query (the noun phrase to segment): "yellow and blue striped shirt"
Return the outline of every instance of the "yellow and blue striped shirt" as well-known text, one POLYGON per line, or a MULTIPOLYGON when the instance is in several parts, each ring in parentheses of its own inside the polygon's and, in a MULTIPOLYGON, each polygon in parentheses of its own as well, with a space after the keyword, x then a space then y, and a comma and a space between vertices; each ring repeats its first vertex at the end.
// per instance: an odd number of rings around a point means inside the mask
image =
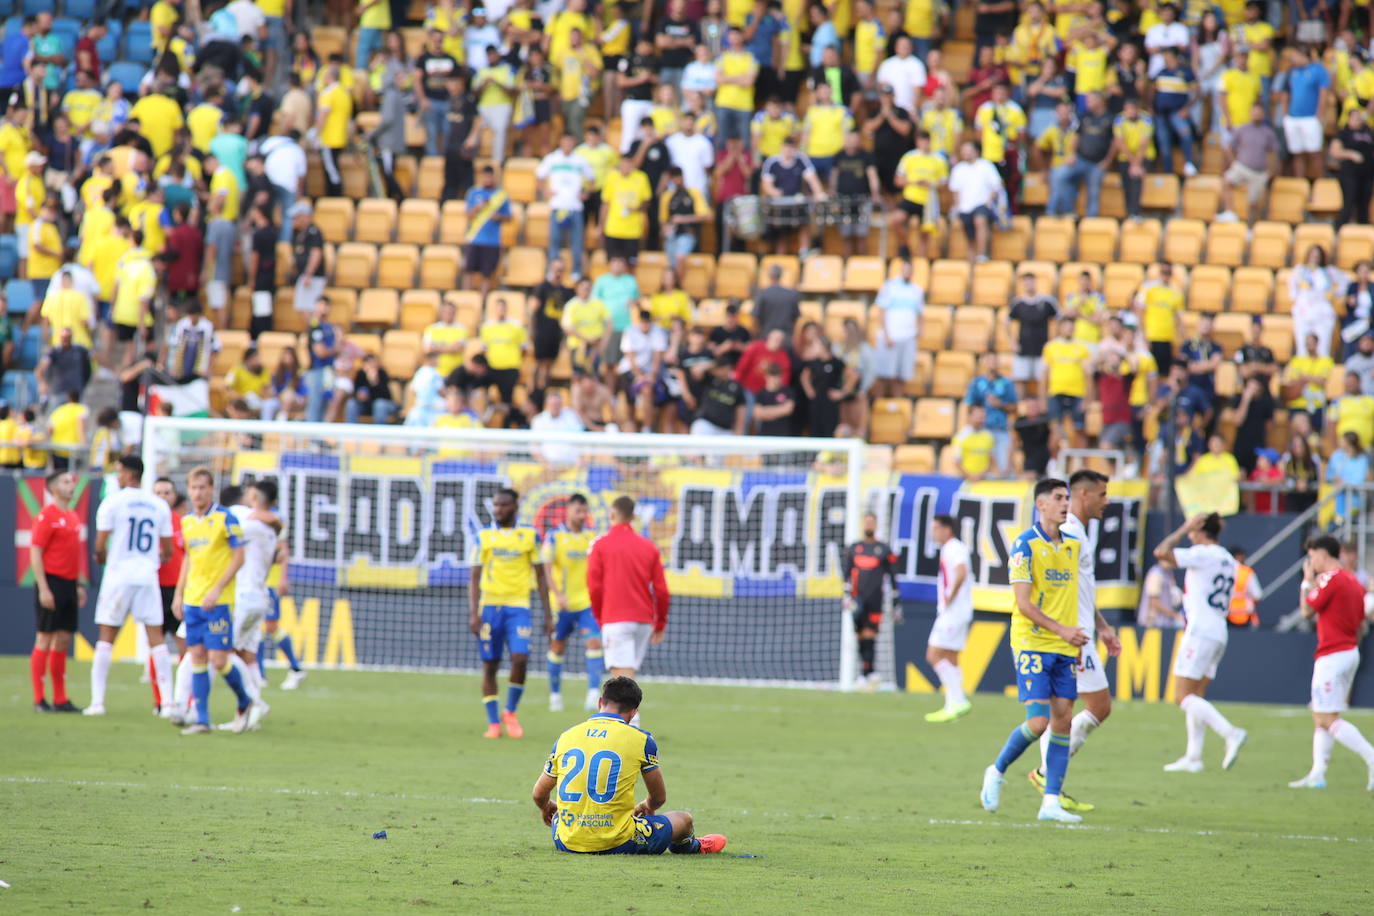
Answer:
MULTIPOLYGON (((204 515, 189 513, 182 518, 182 529, 186 552, 186 561, 189 565, 183 597, 184 604, 199 607, 204 596, 226 571, 233 559, 234 550, 244 545, 243 531, 239 523, 226 508, 216 503, 209 508, 204 515)), ((219 599, 218 605, 233 605, 235 588, 232 580, 225 585, 219 599)))
MULTIPOLYGON (((1009 580, 1012 585, 1026 583, 1032 585, 1032 600, 1046 616, 1067 626, 1078 626, 1077 575, 1081 542, 1060 530, 1060 541, 1052 540, 1038 522, 1013 541, 1009 561, 1009 580)), ((1056 635, 1041 628, 1023 615, 1013 602, 1012 614, 1011 643, 1013 651, 1051 652, 1076 657, 1080 651, 1056 635)))
POLYGON ((474 565, 481 567, 481 606, 530 607, 530 595, 535 586, 534 569, 540 562, 540 548, 538 535, 534 528, 526 525, 516 525, 509 527, 489 527, 479 532, 475 548, 474 565))
POLYGON ((545 564, 550 564, 567 602, 568 611, 579 611, 590 607, 590 600, 587 584, 587 563, 592 544, 598 535, 588 527, 576 533, 566 527, 560 527, 547 536, 544 547, 545 564))

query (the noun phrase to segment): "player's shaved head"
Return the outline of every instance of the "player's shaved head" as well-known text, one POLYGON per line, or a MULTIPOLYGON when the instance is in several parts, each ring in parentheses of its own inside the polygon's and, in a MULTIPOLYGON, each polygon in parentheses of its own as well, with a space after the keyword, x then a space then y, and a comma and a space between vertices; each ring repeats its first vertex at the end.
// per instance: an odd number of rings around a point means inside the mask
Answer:
POLYGON ((603 686, 600 704, 601 711, 619 714, 628 720, 642 703, 642 690, 634 679, 624 676, 610 678, 603 686))
POLYGON ((611 509, 613 515, 618 523, 626 523, 634 518, 636 506, 634 499, 628 496, 623 495, 616 498, 612 504, 611 509))

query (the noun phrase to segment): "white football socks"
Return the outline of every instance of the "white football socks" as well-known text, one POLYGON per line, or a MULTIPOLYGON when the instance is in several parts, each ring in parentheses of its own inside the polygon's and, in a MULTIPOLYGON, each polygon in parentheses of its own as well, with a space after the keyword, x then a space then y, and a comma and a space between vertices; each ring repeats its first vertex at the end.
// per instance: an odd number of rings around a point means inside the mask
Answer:
POLYGON ((1335 740, 1329 731, 1322 727, 1315 727, 1313 741, 1313 762, 1310 776, 1315 779, 1324 779, 1326 774, 1335 740))
POLYGON ((231 653, 229 657, 230 665, 239 672, 246 693, 251 701, 260 702, 261 697, 257 675, 256 666, 247 664, 237 653, 231 653))
POLYGON ((186 712, 192 707, 194 699, 192 693, 192 664, 189 651, 180 660, 176 668, 175 674, 173 698, 173 706, 179 712, 186 712))
POLYGON ((1327 730, 1332 738, 1361 757, 1367 765, 1374 767, 1374 748, 1355 725, 1343 719, 1338 719, 1329 726, 1327 730))
POLYGON ((1185 716, 1187 737, 1187 746, 1185 757, 1190 760, 1201 761, 1203 752, 1206 730, 1206 725, 1200 718, 1189 711, 1185 716))
POLYGON ((94 707, 104 707, 105 701, 108 677, 112 662, 112 643, 105 641, 98 641, 95 648, 91 671, 91 698, 90 705, 94 707))
POLYGON ((170 655, 165 644, 160 642, 151 647, 150 653, 154 674, 162 704, 166 706, 173 706, 173 687, 170 655))
POLYGON ((1202 697, 1195 694, 1190 694, 1180 703, 1180 707, 1187 713, 1194 715, 1207 727, 1211 728, 1224 738, 1231 738, 1236 732, 1235 727, 1209 702, 1202 697))
POLYGON ((945 708, 953 708, 967 702, 967 696, 963 687, 961 669, 955 664, 945 659, 941 659, 933 667, 945 691, 945 708))
POLYGON ((1084 709, 1074 716, 1071 723, 1070 742, 1070 757, 1076 755, 1086 741, 1089 735, 1102 724, 1090 711, 1084 709))

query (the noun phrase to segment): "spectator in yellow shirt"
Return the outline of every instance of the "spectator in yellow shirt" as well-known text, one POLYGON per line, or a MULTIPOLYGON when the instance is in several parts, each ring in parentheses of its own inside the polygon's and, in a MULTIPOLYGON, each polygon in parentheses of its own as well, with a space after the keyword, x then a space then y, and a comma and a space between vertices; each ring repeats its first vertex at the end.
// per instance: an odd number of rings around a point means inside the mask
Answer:
POLYGON ((28 228, 28 276, 32 285, 36 301, 41 301, 46 295, 52 277, 61 268, 64 258, 64 245, 58 225, 58 201, 50 197, 43 202, 38 217, 28 228))
POLYGON ((1347 433, 1354 433, 1358 438, 1362 447, 1367 450, 1374 444, 1374 396, 1362 394, 1360 374, 1354 371, 1345 373, 1343 395, 1335 400, 1331 407, 1330 426, 1334 429, 1335 437, 1330 450, 1334 451, 1335 442, 1341 441, 1347 433))
POLYGON ((1071 421, 1073 432, 1070 437, 1071 443, 1077 445, 1085 425, 1084 401, 1088 394, 1087 365, 1092 356, 1087 346, 1073 339, 1075 320, 1063 317, 1057 324, 1057 337, 1046 343, 1042 355, 1043 365, 1039 388, 1047 393, 1047 411, 1051 424, 1059 424, 1067 417, 1071 421))
POLYGON ((635 158, 625 156, 619 161, 617 170, 608 175, 602 191, 600 222, 608 261, 620 257, 632 263, 636 258, 647 228, 647 208, 654 196, 646 174, 635 167, 635 158))
POLYGON ((29 122, 29 110, 22 100, 15 100, 5 113, 3 121, 0 121, 0 160, 3 164, 5 181, 12 187, 25 171, 25 158, 32 148, 32 136, 28 126, 29 122))
POLYGON ((185 124, 180 105, 172 98, 157 92, 153 92, 139 99, 129 111, 129 120, 138 122, 140 135, 148 140, 155 160, 171 148, 176 132, 185 124))
POLYGON ((1141 200, 1147 160, 1154 158, 1154 128, 1152 118, 1141 113, 1138 101, 1134 99, 1127 99, 1124 104, 1122 114, 1116 118, 1113 128, 1113 144, 1108 155, 1109 161, 1114 154, 1122 177, 1127 215, 1138 220, 1141 215, 1141 200))
POLYGON ((43 176, 47 160, 41 152, 31 151, 24 156, 24 171, 17 179, 15 187, 15 205, 14 228, 19 262, 18 269, 20 277, 28 278, 28 263, 30 234, 28 229, 38 219, 47 194, 43 176))
POLYGON ((94 120, 103 101, 103 97, 96 86, 96 81, 92 74, 84 70, 78 70, 75 79, 75 87, 64 95, 60 108, 67 117, 75 135, 83 138, 90 135, 90 126, 94 120))
POLYGON ((504 403, 510 404, 514 389, 519 380, 520 370, 525 352, 528 348, 528 336, 524 326, 508 320, 506 299, 498 295, 492 305, 492 317, 480 327, 479 335, 492 381, 499 389, 504 403))
POLYGON ((968 408, 967 421, 968 425, 952 440, 951 445, 955 450, 957 467, 965 480, 976 481, 984 479, 992 468, 995 449, 995 440, 992 432, 985 428, 986 411, 982 405, 975 405, 968 408))
MULTIPOLYGON (((341 196, 343 191, 342 177, 339 165, 339 157, 348 144, 353 114, 353 100, 349 91, 340 82, 342 56, 335 54, 330 57, 324 76, 327 86, 317 97, 316 128, 324 170, 327 196, 341 196)), ((385 8, 386 0, 380 0, 381 5, 385 8)))
POLYGON ((456 307, 453 302, 446 300, 440 303, 437 321, 431 324, 425 329, 422 339, 422 348, 426 355, 434 354, 437 358, 436 368, 441 377, 445 378, 462 365, 469 333, 467 327, 456 320, 456 307))
POLYGON ((1174 361, 1173 351, 1178 334, 1178 316, 1183 310, 1184 303, 1182 293, 1171 285, 1172 275, 1172 266, 1166 262, 1160 265, 1158 281, 1144 284, 1136 296, 1135 310, 1139 313, 1141 330, 1161 374, 1167 375, 1174 361))
POLYGON ((834 159, 843 147, 845 134, 855 129, 854 119, 846 106, 832 102, 832 87, 827 80, 816 84, 813 91, 813 101, 808 107, 802 122, 802 149, 811 162, 818 178, 823 184, 828 182, 834 159))
POLYGON ((53 447, 53 466, 55 470, 65 470, 70 466, 74 451, 87 442, 88 409, 80 403, 81 392, 76 390, 66 392, 66 402, 52 411, 47 420, 48 439, 53 447))
POLYGON ((70 331, 72 343, 90 349, 92 345, 90 330, 94 314, 89 295, 75 288, 71 272, 64 271, 61 276, 61 287, 53 295, 42 300, 40 312, 45 337, 54 348, 62 343, 63 331, 70 331))
POLYGON ((1213 434, 1207 439, 1207 452, 1198 456, 1189 470, 1189 474, 1206 474, 1221 472, 1235 479, 1238 484, 1243 478, 1243 473, 1236 458, 1227 448, 1226 440, 1221 435, 1213 434))

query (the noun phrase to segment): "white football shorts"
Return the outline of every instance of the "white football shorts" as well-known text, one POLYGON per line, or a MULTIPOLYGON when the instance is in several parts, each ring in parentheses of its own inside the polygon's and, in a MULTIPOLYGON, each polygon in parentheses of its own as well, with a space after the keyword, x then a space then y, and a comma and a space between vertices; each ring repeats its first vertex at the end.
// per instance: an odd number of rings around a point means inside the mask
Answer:
POLYGON ((1172 672, 1174 676, 1198 680, 1215 678, 1219 663, 1226 649, 1226 642, 1195 635, 1185 631, 1177 654, 1172 672))
POLYGON ((1311 688, 1311 710, 1317 713, 1338 713, 1346 711, 1349 706, 1349 696, 1360 660, 1358 649, 1353 648, 1315 658, 1311 688))
POLYGON ((140 624, 160 627, 163 619, 161 590, 157 584, 119 583, 106 580, 101 586, 95 613, 95 624, 116 627, 121 627, 130 615, 140 624))
POLYGON ((962 651, 965 647, 972 619, 958 614, 943 613, 938 615, 928 638, 928 646, 951 651, 962 651))
POLYGON ((623 668, 638 671, 642 665, 652 633, 652 625, 647 623, 627 622, 605 623, 601 628, 606 668, 623 668))
POLYGON ((237 650, 257 652, 261 641, 261 625, 270 606, 270 600, 264 595, 260 600, 244 596, 236 598, 233 623, 233 648, 237 650))
POLYGON ((1095 641, 1091 640, 1081 648, 1080 655, 1075 665, 1077 681, 1077 687, 1079 694, 1090 693, 1108 689, 1108 683, 1103 662, 1097 648, 1095 641))

